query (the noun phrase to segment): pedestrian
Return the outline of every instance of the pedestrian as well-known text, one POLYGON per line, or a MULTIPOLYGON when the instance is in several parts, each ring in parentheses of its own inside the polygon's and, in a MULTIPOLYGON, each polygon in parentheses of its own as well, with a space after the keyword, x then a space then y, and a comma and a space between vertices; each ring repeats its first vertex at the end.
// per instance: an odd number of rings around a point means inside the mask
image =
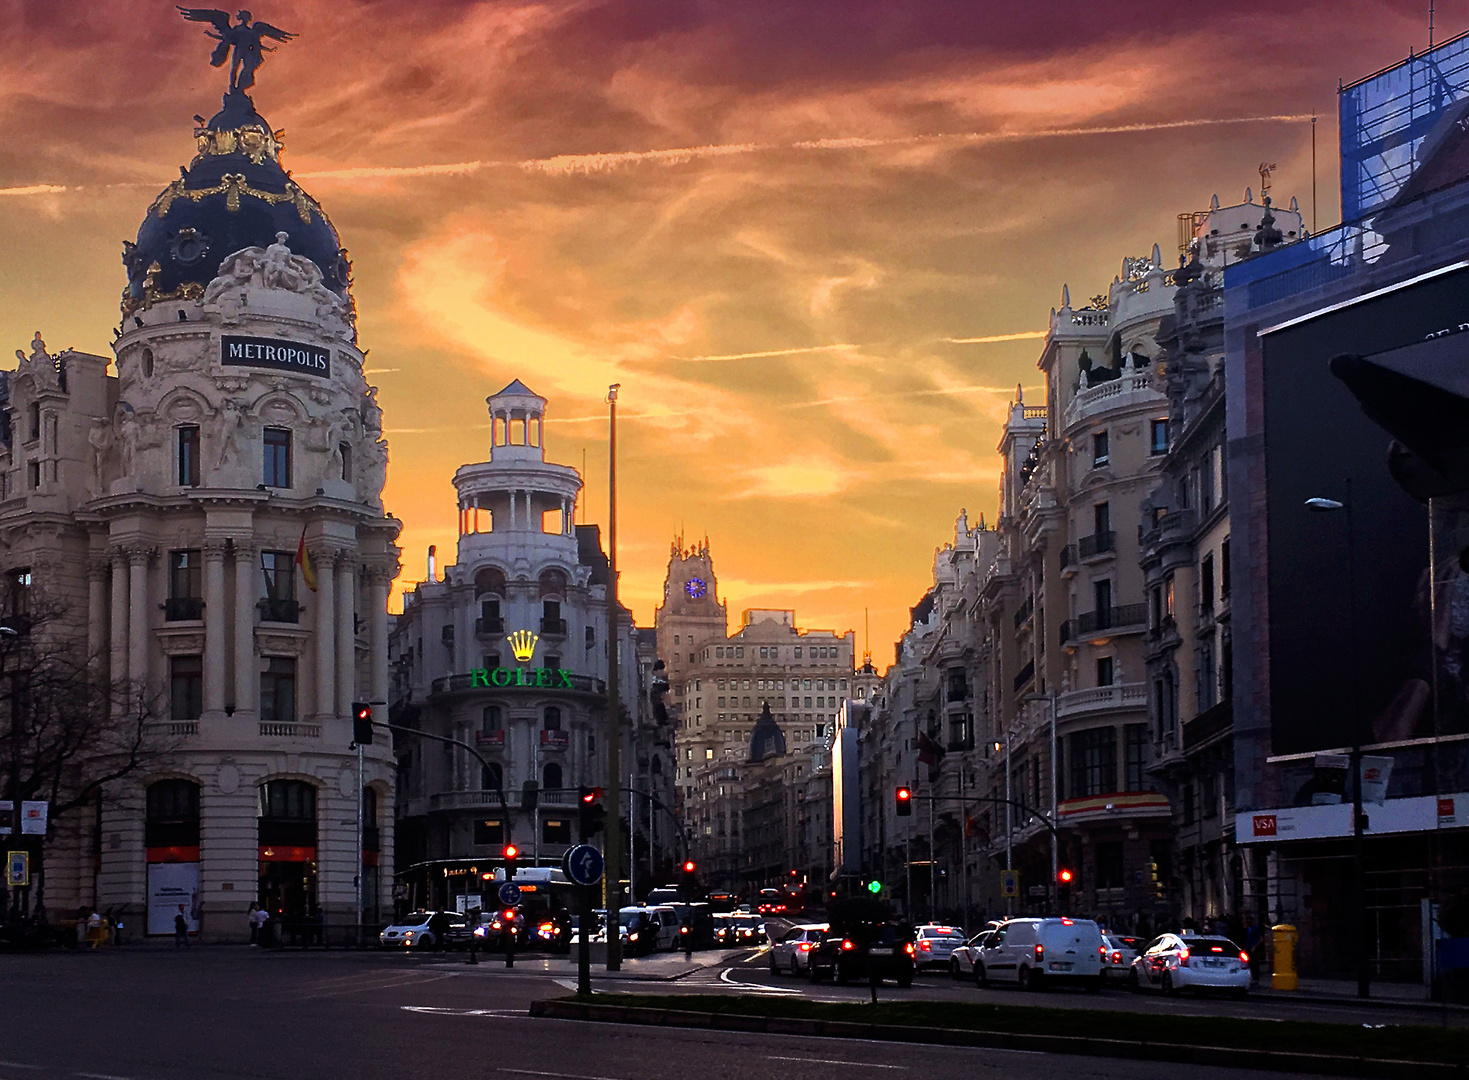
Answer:
POLYGON ((260 910, 258 902, 251 902, 247 914, 247 922, 250 945, 258 947, 259 941, 259 923, 256 918, 260 910))
POLYGON ((434 951, 439 952, 444 951, 448 932, 449 920, 446 912, 436 911, 431 915, 428 926, 434 941, 434 951))
POLYGON ((190 947, 188 922, 185 913, 184 905, 180 904, 174 919, 175 949, 190 947))
POLYGON ((76 924, 75 928, 76 942, 78 947, 82 946, 86 941, 88 914, 88 909, 84 906, 79 906, 76 915, 76 924))
POLYGON ((95 949, 104 941, 105 931, 101 914, 94 909, 89 914, 87 918, 87 938, 91 948, 95 949))
POLYGON ((1252 984, 1258 981, 1259 952, 1263 943, 1263 930, 1256 922, 1254 914, 1247 912, 1244 917, 1244 945, 1245 951, 1249 958, 1249 966, 1252 984))

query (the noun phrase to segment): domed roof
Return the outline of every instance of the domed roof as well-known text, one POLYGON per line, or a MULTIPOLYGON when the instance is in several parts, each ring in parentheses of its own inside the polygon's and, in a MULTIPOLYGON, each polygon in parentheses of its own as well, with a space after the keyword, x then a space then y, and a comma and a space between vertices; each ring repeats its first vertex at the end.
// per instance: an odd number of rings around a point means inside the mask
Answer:
POLYGON ((273 131, 243 90, 229 91, 218 114, 195 131, 199 152, 188 168, 156 197, 139 229, 136 244, 124 244, 123 260, 129 276, 122 302, 123 315, 162 300, 199 298, 227 256, 248 247, 267 247, 279 232, 287 232, 292 253, 310 258, 321 270, 325 287, 347 299, 351 265, 333 226, 319 205, 289 177, 279 162, 281 132, 273 131))
POLYGON ((760 762, 769 757, 785 755, 787 749, 785 736, 771 712, 769 703, 765 702, 752 731, 749 758, 750 763, 760 762))

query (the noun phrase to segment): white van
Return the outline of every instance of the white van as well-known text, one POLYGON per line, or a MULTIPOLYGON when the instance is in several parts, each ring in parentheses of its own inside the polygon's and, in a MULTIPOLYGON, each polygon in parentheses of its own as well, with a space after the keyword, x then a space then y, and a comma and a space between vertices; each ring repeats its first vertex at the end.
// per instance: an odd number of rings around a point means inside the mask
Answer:
POLYGON ((975 961, 976 980, 982 987, 990 981, 1016 983, 1022 989, 1040 989, 1053 983, 1077 983, 1091 992, 1102 988, 1105 947, 1099 925, 1093 920, 1064 918, 1016 918, 1000 924, 975 961))

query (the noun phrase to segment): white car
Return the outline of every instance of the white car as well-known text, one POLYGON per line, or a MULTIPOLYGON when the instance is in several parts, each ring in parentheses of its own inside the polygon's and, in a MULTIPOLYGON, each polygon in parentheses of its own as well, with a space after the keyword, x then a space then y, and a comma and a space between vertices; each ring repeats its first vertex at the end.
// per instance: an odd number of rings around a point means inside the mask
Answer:
POLYGON ((1105 951, 1099 926, 1094 920, 1063 918, 1018 918, 1006 921, 997 928, 980 953, 975 977, 980 987, 994 981, 1014 982, 1021 990, 1039 990, 1054 983, 1078 983, 1090 991, 1100 990, 1103 984, 1102 959, 1105 951))
POLYGON ((927 967, 948 967, 951 954, 955 948, 963 946, 965 942, 962 928, 938 924, 926 924, 915 928, 915 970, 921 970, 927 967))
POLYGON ((811 951, 828 935, 829 924, 800 924, 789 929, 778 942, 772 944, 770 954, 770 969, 773 975, 785 972, 795 975, 809 972, 811 951))
POLYGON ((380 934, 380 944, 385 947, 406 948, 432 948, 439 944, 430 924, 435 915, 442 914, 447 917, 447 929, 445 935, 444 947, 460 944, 467 940, 469 932, 467 918, 460 912, 446 912, 418 911, 406 916, 402 922, 386 927, 380 934))
POLYGON ((1103 975, 1109 981, 1130 980, 1132 962, 1137 956, 1142 943, 1139 939, 1131 936, 1109 933, 1104 935, 1104 944, 1107 950, 1103 965, 1103 975))
POLYGON ((1234 943, 1223 937, 1165 933, 1154 939, 1133 962, 1128 984, 1135 989, 1156 988, 1171 996, 1184 988, 1199 991, 1210 989, 1226 990, 1238 997, 1247 996, 1251 981, 1248 955, 1234 943))
POLYGON ((993 933, 993 929, 987 929, 972 937, 965 943, 954 948, 950 954, 949 965, 950 974, 955 980, 974 976, 976 961, 981 951, 993 933))

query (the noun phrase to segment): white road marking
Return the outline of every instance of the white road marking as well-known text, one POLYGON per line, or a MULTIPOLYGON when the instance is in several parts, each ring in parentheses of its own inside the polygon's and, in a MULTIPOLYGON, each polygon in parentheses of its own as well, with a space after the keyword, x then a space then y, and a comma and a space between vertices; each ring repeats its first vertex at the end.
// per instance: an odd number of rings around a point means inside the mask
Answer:
POLYGON ((86 1072, 79 1072, 72 1075, 85 1078, 89 1080, 131 1080, 131 1078, 107 1074, 101 1074, 86 1072))
POLYGON ((557 1080, 622 1080, 622 1078, 613 1078, 575 1074, 506 1068, 501 1067, 497 1071, 513 1074, 553 1078, 557 1080))
POLYGON ((40 1070, 42 1066, 7 1061, 0 1061, 0 1067, 31 1070, 40 1070))
POLYGON ((906 1066, 833 1059, 819 1059, 803 1057, 765 1055, 767 1060, 802 1062, 899 1070, 909 1070, 906 1066))
POLYGON ((800 996, 802 992, 798 989, 773 986, 765 984, 757 984, 738 982, 729 977, 735 968, 726 968, 720 975, 720 980, 726 984, 741 989, 764 993, 789 996, 793 995, 800 996))
POLYGON ((459 1016, 505 1016, 522 1017, 527 1015, 523 1010, 501 1009, 473 1009, 445 1007, 400 1005, 402 1011, 434 1015, 459 1016))

